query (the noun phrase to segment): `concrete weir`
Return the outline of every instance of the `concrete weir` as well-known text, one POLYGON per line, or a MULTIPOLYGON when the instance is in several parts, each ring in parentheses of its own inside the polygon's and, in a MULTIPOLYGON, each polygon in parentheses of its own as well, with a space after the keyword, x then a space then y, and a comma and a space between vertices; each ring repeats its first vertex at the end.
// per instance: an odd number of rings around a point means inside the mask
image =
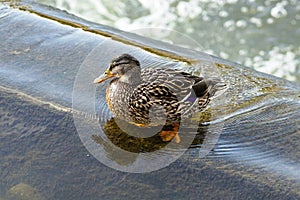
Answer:
POLYGON ((300 85, 274 76, 258 72, 250 68, 200 52, 87 21, 57 9, 30 1, 0 2, 0 138, 0 199, 16 198, 21 199, 197 199, 300 199, 300 85), (155 137, 141 138, 124 133, 120 123, 112 117, 105 103, 105 84, 96 87, 92 80, 105 71, 112 58, 122 53, 134 54, 140 61, 143 67, 171 67, 206 77, 216 77, 221 79, 227 84, 227 89, 217 97, 213 99, 206 110, 193 116, 181 130, 182 144, 160 142, 155 137))

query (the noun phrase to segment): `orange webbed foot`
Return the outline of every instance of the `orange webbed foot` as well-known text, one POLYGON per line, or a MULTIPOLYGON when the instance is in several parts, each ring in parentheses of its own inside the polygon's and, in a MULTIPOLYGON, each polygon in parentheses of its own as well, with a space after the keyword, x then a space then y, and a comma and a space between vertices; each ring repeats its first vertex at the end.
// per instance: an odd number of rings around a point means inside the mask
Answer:
POLYGON ((181 140, 179 135, 178 132, 179 128, 179 124, 177 123, 173 125, 173 129, 171 130, 162 130, 160 133, 160 137, 161 137, 163 141, 167 142, 172 140, 175 136, 175 139, 176 143, 180 143, 181 140))

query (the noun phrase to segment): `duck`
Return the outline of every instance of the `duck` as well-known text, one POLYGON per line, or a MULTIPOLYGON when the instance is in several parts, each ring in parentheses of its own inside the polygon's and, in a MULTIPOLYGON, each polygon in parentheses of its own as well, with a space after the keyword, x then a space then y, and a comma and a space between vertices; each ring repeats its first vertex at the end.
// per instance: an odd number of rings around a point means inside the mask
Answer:
POLYGON ((196 112, 203 111, 208 105, 212 97, 225 88, 226 84, 219 79, 209 79, 179 70, 166 67, 154 67, 142 68, 140 62, 132 55, 125 53, 112 59, 105 72, 95 79, 93 83, 98 84, 111 79, 106 89, 106 102, 109 109, 115 117, 140 127, 148 127, 161 125, 165 126, 159 134, 161 138, 164 142, 168 142, 175 138, 176 143, 180 143, 180 137, 178 133, 181 121, 189 117, 196 112))

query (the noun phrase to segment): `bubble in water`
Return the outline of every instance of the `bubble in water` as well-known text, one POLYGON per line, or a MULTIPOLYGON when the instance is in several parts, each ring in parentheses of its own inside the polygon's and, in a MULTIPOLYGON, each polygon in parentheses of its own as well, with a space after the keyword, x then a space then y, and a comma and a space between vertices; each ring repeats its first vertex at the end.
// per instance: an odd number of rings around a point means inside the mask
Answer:
POLYGON ((250 10, 246 7, 241 7, 241 11, 242 13, 246 13, 250 10))
POLYGON ((262 22, 261 19, 255 17, 251 17, 253 18, 250 18, 250 22, 254 24, 258 27, 261 27, 262 26, 262 22))
POLYGON ((226 16, 227 18, 229 14, 228 13, 228 12, 223 10, 224 11, 221 11, 219 12, 219 16, 225 18, 226 16))
POLYGON ((265 54, 265 52, 261 50, 260 52, 259 50, 259 55, 262 56, 266 55, 265 54))
POLYGON ((239 55, 244 56, 247 54, 247 50, 242 49, 240 50, 239 51, 239 55))
POLYGON ((238 2, 238 0, 227 0, 226 2, 229 4, 234 4, 238 2))
POLYGON ((247 26, 247 22, 244 20, 239 20, 236 22, 236 26, 242 28, 246 27, 247 26))
POLYGON ((224 52, 220 52, 220 57, 225 58, 223 59, 228 59, 229 57, 229 55, 228 54, 224 52))
POLYGON ((274 23, 274 19, 272 18, 268 18, 267 21, 268 24, 273 24, 274 23))
POLYGON ((262 12, 266 9, 264 6, 258 6, 257 9, 257 11, 262 12))
POLYGON ((278 3, 275 7, 271 9, 271 13, 270 13, 272 17, 277 18, 281 18, 287 16, 287 12, 283 5, 278 3))
POLYGON ((234 27, 235 23, 234 20, 230 20, 226 21, 223 25, 228 31, 233 31, 235 29, 235 25, 234 27))

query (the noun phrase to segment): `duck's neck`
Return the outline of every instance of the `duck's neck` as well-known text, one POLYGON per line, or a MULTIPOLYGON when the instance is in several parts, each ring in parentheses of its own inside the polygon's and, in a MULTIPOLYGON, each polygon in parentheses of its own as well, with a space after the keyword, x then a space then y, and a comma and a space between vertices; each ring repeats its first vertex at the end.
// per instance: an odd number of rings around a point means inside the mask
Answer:
POLYGON ((136 67, 126 72, 126 74, 122 75, 119 79, 120 82, 122 82, 132 85, 137 85, 141 83, 142 82, 141 77, 141 69, 140 67, 136 67))

